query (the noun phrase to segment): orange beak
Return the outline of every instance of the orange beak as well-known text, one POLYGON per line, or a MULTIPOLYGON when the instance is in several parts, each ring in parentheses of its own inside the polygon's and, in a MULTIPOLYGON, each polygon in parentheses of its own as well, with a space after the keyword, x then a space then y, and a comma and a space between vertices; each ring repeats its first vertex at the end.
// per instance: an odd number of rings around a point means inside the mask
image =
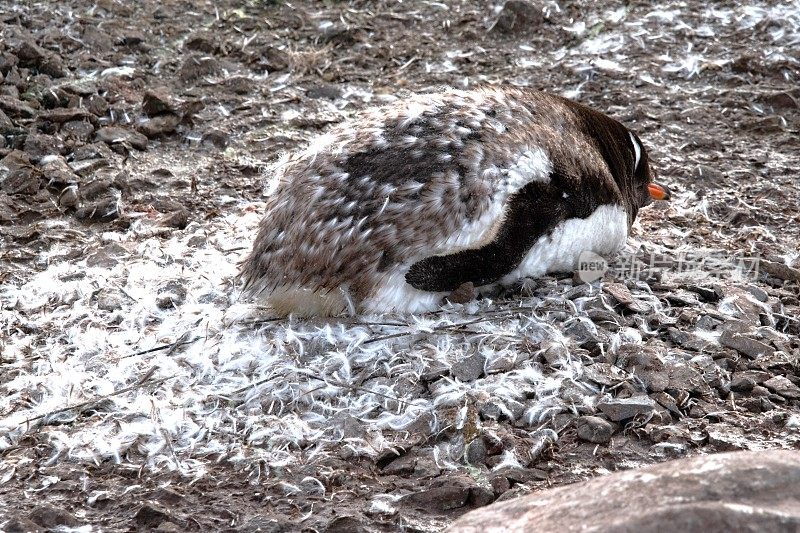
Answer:
POLYGON ((655 183, 648 183, 648 190, 651 197, 655 200, 668 200, 671 198, 671 194, 669 190, 666 186, 655 183))

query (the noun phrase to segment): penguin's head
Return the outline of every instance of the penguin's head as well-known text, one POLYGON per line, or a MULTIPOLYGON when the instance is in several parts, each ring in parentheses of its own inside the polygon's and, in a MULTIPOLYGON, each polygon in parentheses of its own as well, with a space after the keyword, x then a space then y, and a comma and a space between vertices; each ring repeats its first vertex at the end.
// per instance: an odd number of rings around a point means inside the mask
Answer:
POLYGON ((637 135, 619 122, 604 114, 580 104, 565 100, 581 122, 585 132, 594 142, 606 164, 610 173, 617 185, 624 201, 630 227, 633 223, 639 209, 648 205, 655 200, 669 200, 670 192, 666 186, 655 182, 647 151, 637 135))
POLYGON ((641 208, 650 204, 655 200, 669 200, 671 196, 669 188, 665 185, 658 183, 654 180, 655 172, 651 169, 647 151, 638 136, 633 132, 628 129, 628 134, 630 142, 630 150, 633 162, 630 182, 629 186, 632 190, 628 191, 630 196, 630 200, 633 205, 631 207, 641 208))

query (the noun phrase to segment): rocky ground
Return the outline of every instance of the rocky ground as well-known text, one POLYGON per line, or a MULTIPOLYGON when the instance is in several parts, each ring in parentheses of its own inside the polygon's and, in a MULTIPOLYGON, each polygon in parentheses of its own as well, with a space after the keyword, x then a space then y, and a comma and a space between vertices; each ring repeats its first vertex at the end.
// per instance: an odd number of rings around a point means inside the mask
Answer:
POLYGON ((439 531, 470 509, 522 494, 677 457, 743 449, 800 447, 800 234, 797 168, 800 164, 800 3, 720 2, 627 2, 509 2, 504 9, 486 2, 143 1, 67 0, 0 5, 0 530, 25 531, 67 526, 83 530, 378 531, 439 531), (587 284, 570 274, 525 282, 519 289, 417 317, 375 316, 327 321, 278 320, 237 296, 234 274, 254 235, 274 160, 363 108, 444 86, 471 87, 484 83, 512 83, 561 93, 609 113, 638 131, 675 200, 642 211, 628 246, 602 280, 587 284))

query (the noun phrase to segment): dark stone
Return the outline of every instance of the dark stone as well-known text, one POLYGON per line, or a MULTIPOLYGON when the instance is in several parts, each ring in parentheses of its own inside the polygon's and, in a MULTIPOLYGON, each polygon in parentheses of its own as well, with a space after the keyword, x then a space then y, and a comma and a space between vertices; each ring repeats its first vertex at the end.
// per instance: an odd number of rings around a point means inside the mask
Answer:
POLYGON ((76 140, 84 143, 89 141, 92 137, 95 131, 94 126, 88 121, 82 120, 80 121, 70 121, 63 124, 60 130, 61 136, 66 139, 76 140))
POLYGON ((60 155, 64 149, 63 143, 55 136, 43 134, 29 134, 26 139, 24 145, 24 150, 28 155, 32 162, 37 162, 45 156, 52 155, 60 155))
POLYGON ((407 476, 412 474, 415 470, 417 462, 417 458, 415 454, 405 454, 389 462, 382 470, 383 474, 392 475, 407 476))
POLYGON ((486 458, 486 446, 482 438, 476 438, 467 444, 465 454, 465 458, 467 463, 474 466, 483 464, 486 458))
POLYGON ((65 527, 75 528, 83 525, 74 515, 64 509, 47 504, 42 504, 35 507, 31 512, 29 516, 30 520, 46 529, 54 529, 58 527, 65 527))
POLYGON ((593 416, 581 416, 576 420, 577 433, 578 437, 586 441, 599 444, 603 444, 610 441, 614 431, 614 426, 609 422, 599 417, 593 416))
POLYGON ((40 188, 40 182, 37 171, 33 167, 27 154, 18 150, 13 150, 0 161, 0 190, 10 194, 35 194, 40 188))
POLYGON ((188 224, 189 218, 189 213, 187 209, 182 208, 166 214, 159 219, 159 223, 161 226, 170 227, 178 229, 185 229, 188 224))
POLYGON ((114 41, 112 37, 93 24, 88 24, 84 27, 82 39, 88 46, 95 50, 102 52, 107 52, 112 50, 114 45, 114 41))
POLYGON ((214 75, 220 71, 219 61, 212 57, 193 54, 185 59, 178 73, 179 79, 183 82, 192 82, 202 77, 214 75))
POLYGON ((86 120, 96 124, 96 117, 88 110, 84 108, 59 108, 43 111, 39 114, 37 118, 40 122, 47 121, 57 123, 62 123, 79 120, 86 120))
POLYGON ((149 139, 140 133, 122 127, 114 126, 101 127, 97 132, 97 139, 112 146, 119 143, 128 143, 132 147, 139 150, 146 150, 149 139))
POLYGON ((340 98, 342 95, 342 91, 339 86, 332 84, 319 84, 308 88, 305 95, 313 99, 325 99, 334 100, 340 98))
POLYGON ((500 496, 511 488, 511 484, 507 477, 501 474, 494 474, 490 479, 490 483, 492 487, 494 494, 495 498, 500 496))
POLYGON ((34 522, 24 517, 13 517, 4 523, 0 523, 0 531, 7 533, 44 533, 46 530, 34 522))
POLYGON ((714 347, 713 343, 702 338, 690 332, 680 330, 671 326, 668 330, 667 330, 671 340, 680 346, 689 350, 700 352, 704 351, 709 347, 714 347))
POLYGON ((796 94, 792 94, 792 92, 781 91, 764 95, 759 98, 760 102, 770 106, 777 110, 791 110, 800 108, 800 95, 796 94))
POLYGON ((535 34, 539 26, 545 22, 545 17, 541 8, 531 1, 521 0, 507 0, 503 6, 497 18, 490 28, 488 32, 499 34, 535 34))
POLYGON ((238 530, 244 533, 289 533, 296 530, 295 524, 289 521, 280 520, 270 517, 255 516, 240 526, 238 530))
POLYGON ((209 145, 219 149, 224 149, 228 145, 230 138, 229 134, 220 130, 212 129, 203 134, 201 143, 207 146, 209 145))
POLYGON ((496 499, 493 488, 481 486, 475 486, 470 489, 469 503, 474 507, 483 507, 492 503, 496 499))
POLYGON ((34 116, 36 112, 31 106, 15 97, 5 95, 0 97, 0 108, 11 117, 16 118, 30 118, 34 116))
POLYGON ((783 263, 765 260, 761 260, 759 263, 759 267, 768 274, 776 278, 787 281, 800 282, 800 269, 794 268, 783 263))
POLYGON ((777 394, 785 398, 795 400, 800 399, 800 388, 794 383, 784 376, 776 376, 767 380, 763 384, 765 387, 777 394))
POLYGON ((137 524, 140 528, 153 528, 158 527, 161 523, 170 519, 170 514, 169 510, 162 506, 153 502, 147 502, 139 508, 134 517, 137 524))
POLYGON ((518 484, 530 484, 537 481, 542 481, 548 479, 548 473, 540 469, 534 468, 504 467, 497 471, 497 474, 502 474, 511 482, 518 484))
POLYGON ((719 340, 722 345, 733 349, 742 354, 755 359, 762 356, 773 356, 775 349, 764 343, 746 336, 738 332, 734 332, 730 330, 726 329, 720 336, 719 340))
POLYGON ((730 390, 734 392, 743 393, 747 393, 751 392, 756 385, 756 382, 751 377, 743 376, 735 376, 731 381, 730 386, 730 390))
POLYGON ((168 282, 159 289, 156 299, 156 305, 161 309, 169 309, 180 306, 184 302, 187 295, 187 290, 178 280, 173 280, 168 282))
POLYGON ((256 85, 252 79, 242 76, 235 76, 225 80, 224 85, 227 90, 236 94, 243 95, 252 93, 255 89, 256 85))
POLYGON ((478 352, 477 352, 453 364, 451 370, 451 374, 456 378, 463 382, 475 381, 483 375, 486 358, 478 352))
POLYGON ((149 138, 154 138, 167 135, 174 133, 181 120, 177 115, 165 114, 142 120, 136 124, 136 130, 149 138))
POLYGON ((464 484, 460 483, 453 483, 442 486, 435 487, 412 493, 402 497, 400 501, 417 509, 421 509, 432 512, 442 512, 463 507, 467 504, 470 496, 470 488, 464 484))
POLYGON ((339 516, 331 521, 324 530, 327 533, 365 533, 369 531, 364 525, 363 520, 355 516, 339 516))
POLYGON ((143 97, 142 104, 142 112, 151 117, 165 113, 176 114, 178 113, 177 105, 174 101, 169 90, 163 86, 146 91, 143 97))
POLYGON ((219 48, 213 35, 203 32, 197 32, 189 36, 184 43, 184 49, 186 50, 200 52, 208 54, 214 53, 219 48))
POLYGON ((467 282, 462 284, 445 297, 449 302, 456 304, 462 304, 467 303, 475 299, 477 294, 473 282, 467 282))
POLYGON ((601 411, 611 420, 615 422, 626 420, 638 415, 649 416, 655 409, 655 402, 650 398, 646 396, 638 396, 629 398, 616 398, 602 401, 598 403, 597 407, 601 411))

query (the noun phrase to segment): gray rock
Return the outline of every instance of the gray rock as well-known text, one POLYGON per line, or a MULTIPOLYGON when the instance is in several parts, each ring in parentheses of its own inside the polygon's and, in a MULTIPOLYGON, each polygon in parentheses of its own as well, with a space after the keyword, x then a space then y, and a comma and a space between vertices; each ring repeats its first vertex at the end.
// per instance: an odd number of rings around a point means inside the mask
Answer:
POLYGON ((741 376, 734 376, 730 383, 730 390, 734 392, 743 393, 747 393, 751 392, 756 385, 756 381, 751 377, 739 375, 741 376))
POLYGON ((139 150, 144 150, 147 148, 148 140, 146 136, 135 131, 116 126, 106 126, 98 130, 96 134, 98 140, 110 145, 122 143, 128 143, 132 147, 139 150))
POLYGON ((169 309, 180 306, 184 302, 188 292, 181 282, 174 280, 166 283, 159 290, 156 299, 156 305, 161 309, 169 309))
POLYGON ((708 347, 713 347, 714 343, 706 340, 690 332, 678 330, 677 328, 671 327, 667 330, 671 340, 680 346, 689 350, 700 352, 705 351, 708 347))
POLYGON ((800 387, 799 387, 787 378, 783 376, 776 376, 764 382, 764 386, 775 393, 780 395, 785 398, 790 399, 800 399, 800 387))
POLYGON ((562 343, 554 343, 547 347, 543 353, 543 357, 547 363, 551 364, 551 365, 565 361, 569 356, 569 351, 562 343))
POLYGON ((412 453, 408 453, 397 458, 388 463, 382 470, 383 473, 387 475, 392 475, 407 476, 413 473, 415 470, 418 458, 416 454, 412 453))
POLYGON ((0 161, 0 190, 4 191, 10 194, 35 194, 40 188, 40 182, 37 171, 31 164, 27 154, 18 150, 13 150, 0 161))
POLYGON ((142 120, 136 124, 136 130, 148 138, 153 138, 174 133, 181 120, 177 115, 165 114, 142 120))
POLYGON ((95 124, 97 123, 96 117, 85 108, 58 108, 41 112, 37 118, 40 122, 44 121, 57 123, 60 124, 73 121, 80 121, 85 120, 95 124))
POLYGON ((584 377, 598 384, 608 386, 615 386, 624 381, 630 379, 630 375, 626 372, 617 366, 609 363, 596 363, 584 368, 584 377))
POLYGON ((33 108, 24 102, 12 96, 0 95, 0 108, 13 118, 29 118, 36 114, 33 108))
POLYGON ((97 307, 99 309, 111 312, 118 310, 122 308, 122 298, 118 295, 112 293, 104 288, 97 296, 97 307))
POLYGON ((138 509, 134 517, 136 523, 140 528, 151 529, 158 527, 162 523, 169 520, 171 513, 167 508, 154 502, 147 502, 138 509))
POLYGON ((632 344, 623 344, 618 351, 617 366, 623 368, 640 379, 645 385, 649 392, 660 392, 665 390, 670 384, 670 372, 654 349, 643 346, 632 344))
POLYGON ((467 444, 465 454, 465 458, 468 464, 476 466, 483 464, 486 458, 486 446, 482 438, 476 438, 467 444))
POLYGON ((608 342, 608 335, 600 328, 596 326, 586 319, 580 320, 576 319, 566 326, 563 331, 565 335, 574 339, 577 345, 588 349, 599 344, 608 342))
POLYGON ((166 113, 171 114, 178 114, 178 105, 173 99, 169 90, 163 86, 146 91, 143 97, 142 104, 142 112, 149 116, 154 116, 166 113))
POLYGON ((603 476, 583 482, 541 491, 509 501, 505 501, 466 514, 451 525, 447 533, 553 532, 590 530, 603 531, 653 533, 669 530, 701 533, 739 531, 775 533, 800 530, 800 451, 765 451, 729 453, 675 460, 647 467, 603 476))
POLYGON ((475 381, 483 375, 486 358, 478 352, 477 352, 453 364, 451 370, 451 374, 456 378, 464 382, 475 381))
POLYGON ((544 23, 545 17, 541 7, 530 1, 524 0, 507 0, 503 6, 497 18, 490 28, 488 32, 498 34, 517 34, 535 31, 536 27, 544 23))
POLYGON ((751 294, 759 301, 763 303, 768 301, 769 296, 768 293, 758 286, 756 285, 749 285, 744 288, 751 294))
POLYGON ((577 419, 576 424, 578 437, 584 440, 592 443, 603 444, 610 441, 614 431, 614 426, 609 422, 602 418, 594 416, 582 416, 577 419))
POLYGON ((335 518, 325 527, 324 531, 327 533, 367 533, 369 530, 364 526, 363 519, 357 516, 340 516, 335 518))
POLYGON ((211 129, 203 134, 201 142, 204 146, 212 146, 218 149, 223 149, 230 143, 230 135, 223 131, 216 129, 211 129))
POLYGON ((463 507, 467 504, 470 494, 470 487, 463 483, 455 483, 434 487, 406 495, 400 501, 405 504, 417 509, 423 509, 432 512, 442 512, 463 507))
POLYGON ((761 260, 759 265, 762 270, 772 276, 785 281, 800 281, 800 269, 794 268, 783 263, 765 260, 761 260))
POLYGON ((192 82, 200 78, 218 73, 221 69, 219 61, 213 57, 196 54, 192 54, 186 58, 179 71, 178 75, 180 80, 184 82, 192 82))
POLYGON ((24 517, 12 517, 4 523, 0 522, 0 531, 7 533, 44 533, 46 530, 34 522, 24 517))
POLYGON ((73 514, 62 508, 47 504, 43 504, 35 507, 31 512, 29 516, 30 520, 46 529, 52 529, 65 526, 72 528, 78 527, 83 524, 73 514))
POLYGON ((26 138, 24 145, 24 150, 28 155, 32 162, 38 163, 44 157, 50 155, 60 155, 64 147, 63 143, 55 136, 43 134, 29 134, 26 138))
POLYGON ((638 396, 624 399, 617 398, 601 401, 597 406, 609 419, 615 422, 626 420, 638 415, 650 415, 655 409, 655 402, 650 398, 646 396, 638 396))
POLYGON ((774 354, 775 349, 764 343, 746 336, 742 333, 725 330, 721 335, 719 340, 722 345, 733 349, 742 354, 753 358, 757 358, 765 355, 770 356, 774 354))

